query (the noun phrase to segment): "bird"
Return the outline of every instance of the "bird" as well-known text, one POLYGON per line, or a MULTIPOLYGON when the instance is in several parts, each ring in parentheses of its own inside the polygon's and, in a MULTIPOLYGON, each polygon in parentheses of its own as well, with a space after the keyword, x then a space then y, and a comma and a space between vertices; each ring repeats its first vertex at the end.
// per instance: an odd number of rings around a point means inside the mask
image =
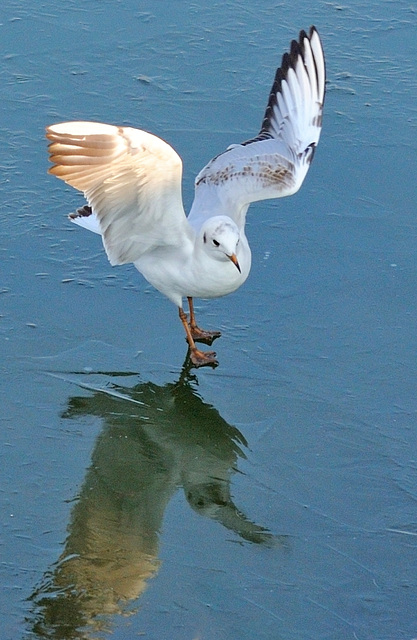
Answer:
POLYGON ((239 144, 233 144, 209 161, 196 177, 194 198, 188 217, 184 210, 181 191, 182 160, 172 146, 157 136, 140 129, 88 121, 61 122, 47 127, 50 173, 83 193, 88 203, 69 215, 71 221, 102 236, 103 245, 111 265, 132 263, 148 282, 178 307, 178 314, 184 328, 191 361, 194 366, 217 366, 216 352, 199 350, 195 342, 211 344, 221 332, 201 329, 196 322, 193 298, 209 299, 227 295, 237 290, 247 279, 251 268, 251 251, 245 233, 246 214, 252 202, 292 195, 299 190, 310 166, 321 134, 326 75, 324 54, 319 33, 314 25, 308 31, 300 30, 298 40, 293 39, 276 72, 259 134, 239 144), (188 302, 188 314, 183 310, 185 297, 188 302))

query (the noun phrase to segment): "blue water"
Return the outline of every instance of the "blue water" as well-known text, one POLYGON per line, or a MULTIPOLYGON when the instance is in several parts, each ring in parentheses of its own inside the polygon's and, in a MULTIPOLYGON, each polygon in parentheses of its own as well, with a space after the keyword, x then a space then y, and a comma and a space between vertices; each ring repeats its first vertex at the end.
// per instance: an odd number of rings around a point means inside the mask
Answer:
POLYGON ((186 1, 65 2, 4 1, 0 15, 2 49, 0 121, 0 243, 1 437, 0 480, 2 509, 0 618, 2 639, 78 638, 228 640, 411 640, 417 636, 417 419, 416 415, 417 285, 415 194, 417 136, 416 7, 403 1, 255 3, 242 1, 202 4, 186 1), (132 267, 110 268, 98 238, 69 224, 65 215, 84 202, 79 194, 47 174, 45 125, 77 118, 143 127, 169 141, 184 160, 184 202, 191 206, 194 175, 215 153, 258 132, 275 69, 290 39, 312 23, 318 27, 325 47, 328 77, 323 134, 311 169, 300 192, 291 198, 254 204, 248 216, 248 235, 253 253, 253 269, 246 285, 230 297, 197 304, 202 326, 223 330, 215 348, 221 365, 215 370, 184 368, 185 342, 175 308, 148 285, 132 267))

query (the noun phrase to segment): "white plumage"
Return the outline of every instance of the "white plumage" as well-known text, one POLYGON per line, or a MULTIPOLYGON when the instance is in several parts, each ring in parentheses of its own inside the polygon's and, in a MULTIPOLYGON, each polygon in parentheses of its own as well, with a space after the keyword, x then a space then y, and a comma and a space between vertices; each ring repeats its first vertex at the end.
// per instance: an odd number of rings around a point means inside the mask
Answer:
POLYGON ((195 197, 188 219, 184 212, 181 193, 182 163, 177 153, 163 140, 142 130, 92 122, 66 122, 46 127, 52 165, 50 172, 84 193, 89 205, 69 217, 76 223, 101 235, 111 265, 133 262, 146 279, 178 306, 191 352, 191 359, 196 366, 217 364, 214 352, 203 352, 196 348, 195 340, 210 342, 220 333, 203 331, 196 325, 192 302, 193 297, 207 298, 223 296, 236 290, 246 279, 250 271, 251 253, 245 234, 246 212, 251 202, 293 194, 301 187, 320 137, 325 89, 325 62, 317 29, 311 27, 308 35, 301 30, 298 42, 293 39, 289 53, 285 53, 276 75, 259 135, 245 143, 233 145, 210 161, 197 176, 195 183, 195 197), (183 297, 189 298, 190 318, 182 310, 183 297))

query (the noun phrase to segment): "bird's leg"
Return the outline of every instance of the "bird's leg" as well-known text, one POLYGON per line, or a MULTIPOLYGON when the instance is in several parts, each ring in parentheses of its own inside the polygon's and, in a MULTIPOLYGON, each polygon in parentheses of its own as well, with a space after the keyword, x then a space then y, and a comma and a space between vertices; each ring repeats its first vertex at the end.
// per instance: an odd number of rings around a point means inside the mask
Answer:
POLYGON ((190 351, 190 357, 193 364, 197 367, 208 365, 211 366, 217 366, 216 353, 214 352, 205 352, 201 351, 196 347, 188 321, 187 315, 181 307, 179 307, 179 316, 182 323, 184 327, 186 334, 186 338, 189 345, 190 351))
POLYGON ((198 327, 196 323, 194 310, 193 301, 192 297, 187 297, 190 312, 189 317, 189 324, 192 336, 195 341, 199 341, 211 345, 213 341, 217 338, 221 336, 221 331, 207 331, 202 329, 198 327))

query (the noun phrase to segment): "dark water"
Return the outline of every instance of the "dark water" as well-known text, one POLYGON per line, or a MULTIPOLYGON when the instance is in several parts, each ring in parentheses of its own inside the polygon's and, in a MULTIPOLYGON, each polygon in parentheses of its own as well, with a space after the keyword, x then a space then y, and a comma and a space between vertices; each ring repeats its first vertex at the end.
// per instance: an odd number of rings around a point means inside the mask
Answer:
POLYGON ((1 388, 1 638, 121 638, 269 640, 396 640, 417 638, 417 353, 416 95, 416 7, 408 2, 221 2, 203 6, 193 2, 22 2, 6 0, 0 12, 2 37, 0 290, 1 388), (234 296, 197 304, 203 326, 222 329, 223 336, 215 345, 221 365, 214 371, 184 368, 185 344, 175 308, 144 282, 132 267, 111 269, 96 237, 68 224, 66 214, 84 201, 76 192, 48 176, 44 125, 68 119, 89 119, 138 126, 164 137, 184 159, 184 201, 190 206, 194 174, 217 152, 258 132, 274 71, 289 40, 314 22, 324 42, 329 78, 322 140, 303 190, 286 200, 256 204, 249 213, 248 232, 254 257, 251 278, 234 296))

